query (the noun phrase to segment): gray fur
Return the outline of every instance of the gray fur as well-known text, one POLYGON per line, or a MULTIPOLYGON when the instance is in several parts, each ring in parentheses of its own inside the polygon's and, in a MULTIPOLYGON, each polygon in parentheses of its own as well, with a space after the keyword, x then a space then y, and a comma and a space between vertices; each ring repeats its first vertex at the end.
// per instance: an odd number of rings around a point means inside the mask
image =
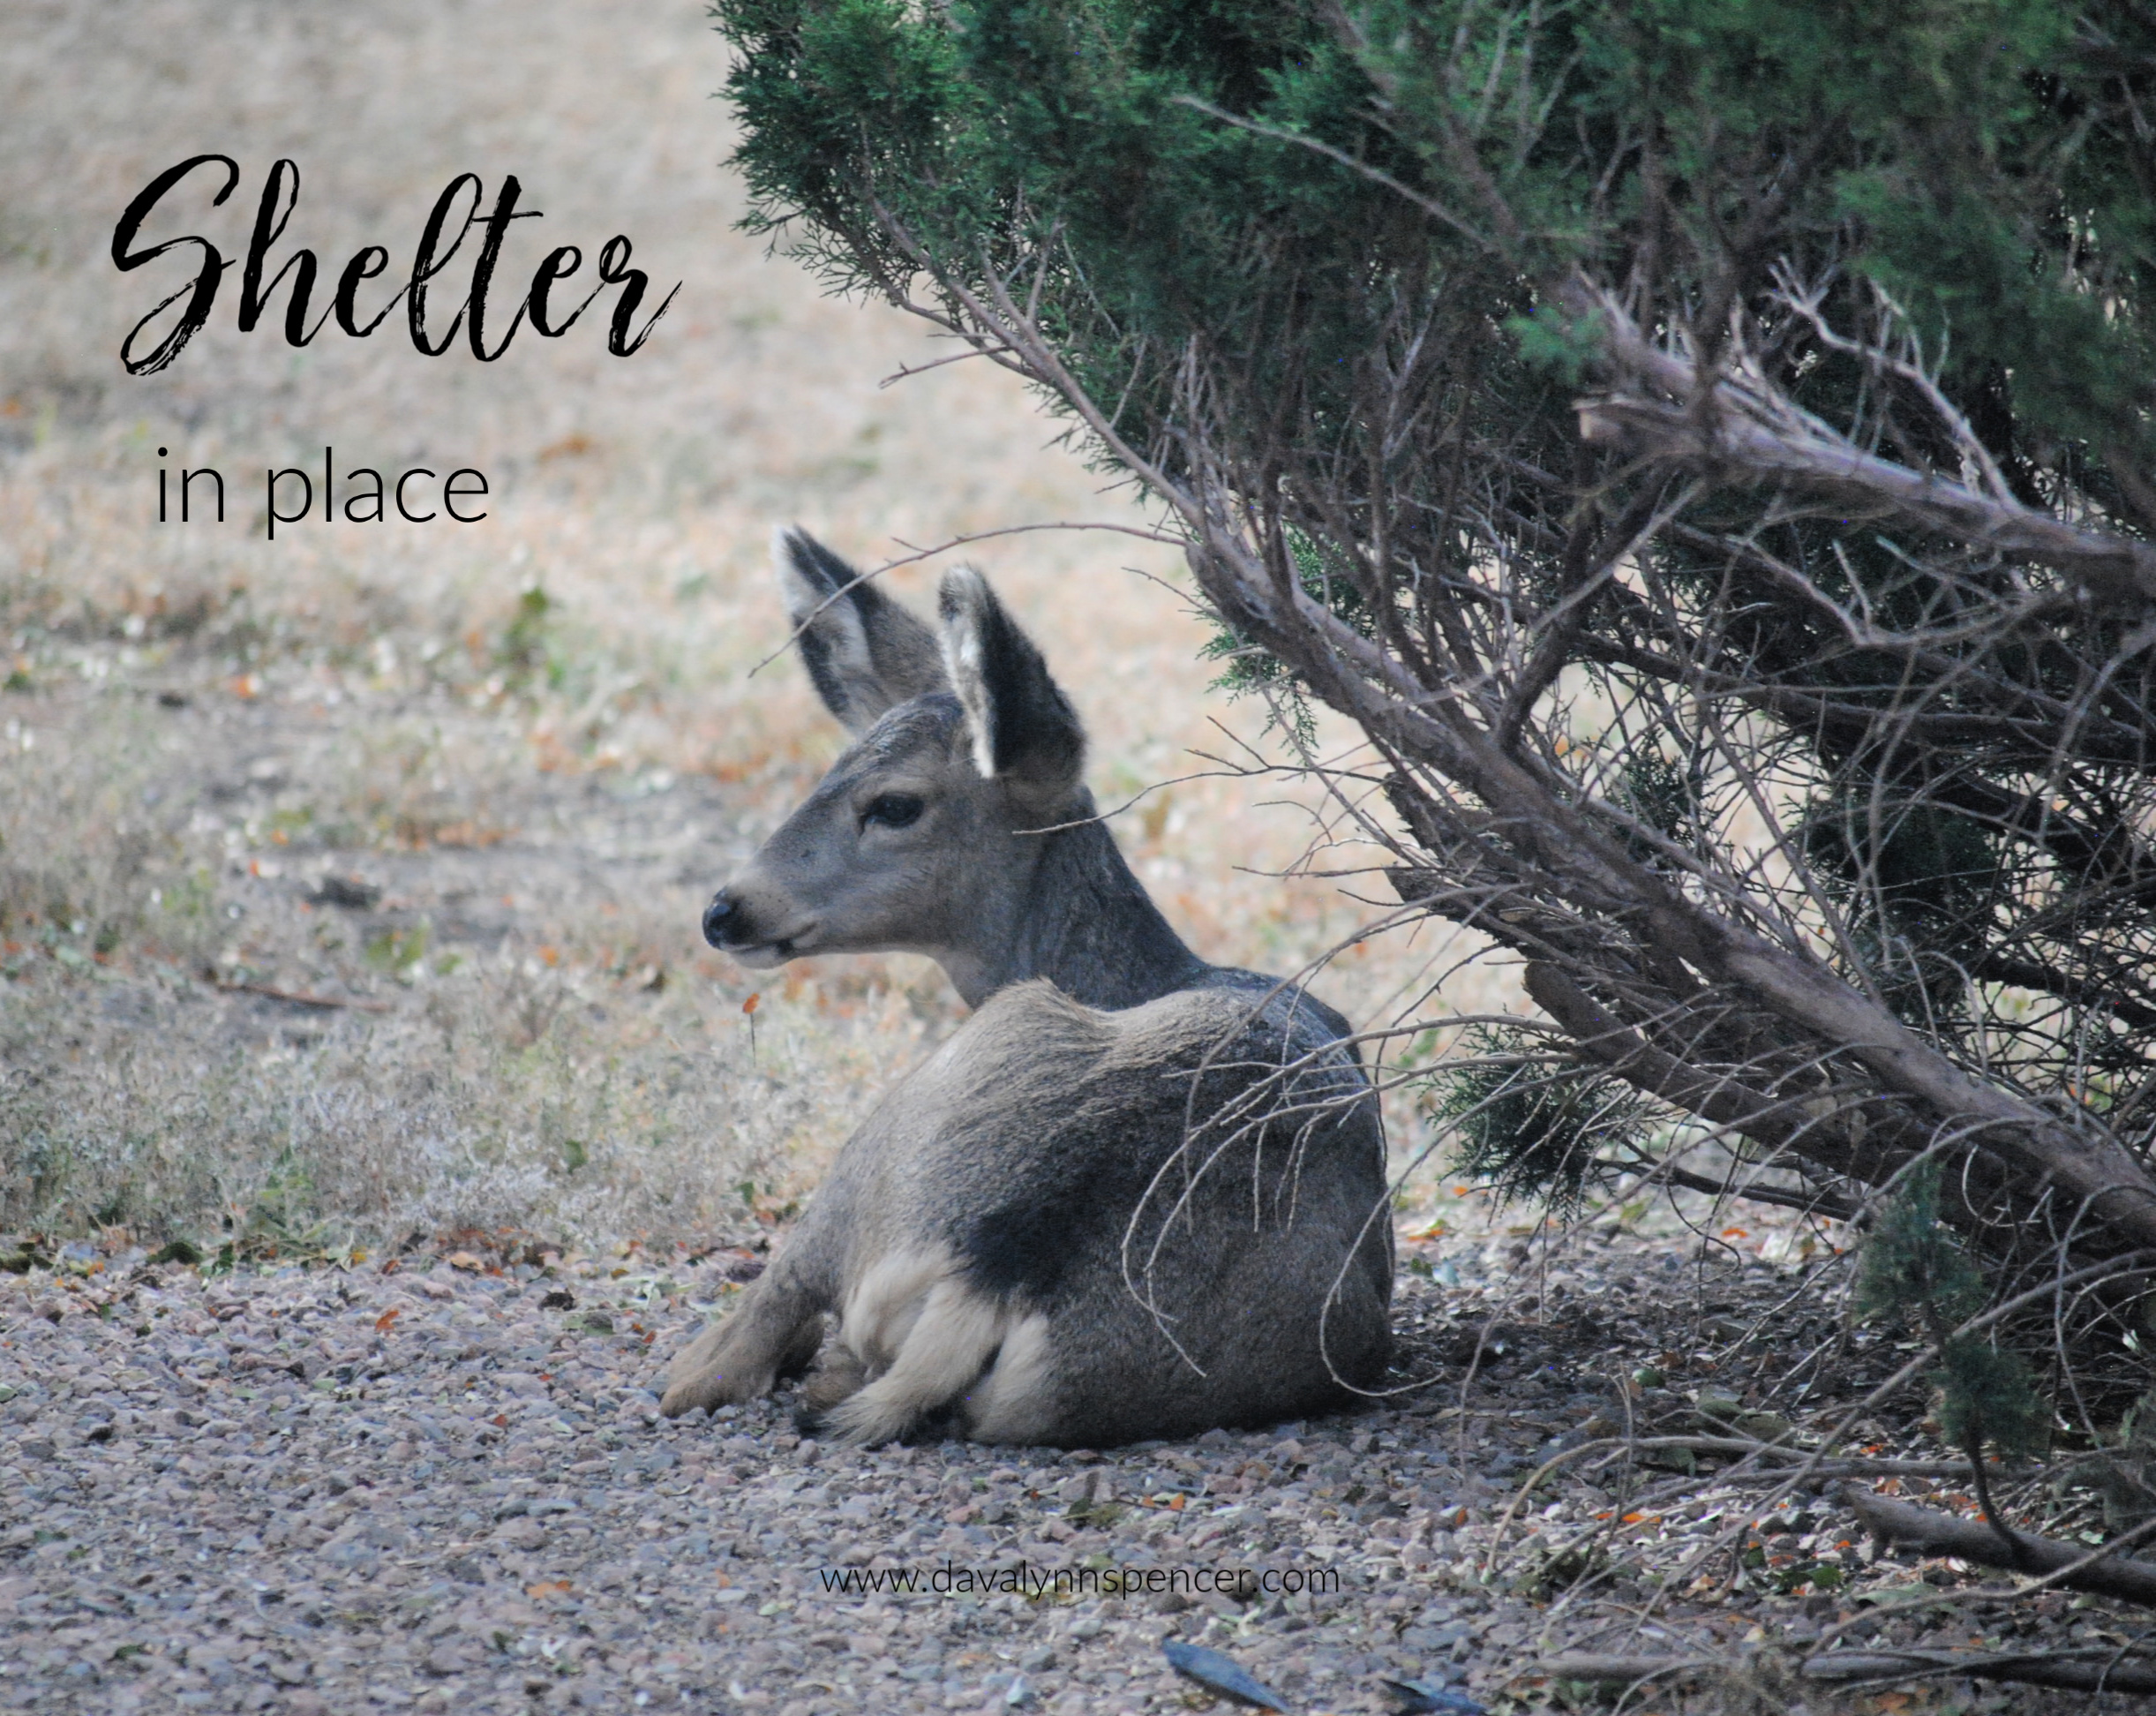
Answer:
MULTIPOLYGON (((669 1415, 752 1397, 798 1366, 829 1316, 837 1321, 808 1397, 838 1434, 863 1443, 936 1432, 995 1441, 1097 1447, 1230 1425, 1262 1425, 1344 1405, 1381 1379, 1389 1356, 1392 1259, 1382 1130, 1344 1020, 1294 986, 1202 962, 1176 936, 1128 869, 1077 777, 1084 734, 1037 653, 976 573, 945 579, 942 656, 957 676, 894 700, 888 662, 920 660, 912 618, 886 600, 848 616, 861 628, 811 664, 834 714, 885 704, 808 799, 711 906, 706 935, 753 966, 821 952, 915 951, 938 959, 976 1013, 864 1120, 770 1270, 672 1362, 663 1406, 669 1415)), ((829 578, 835 557, 798 533, 786 545, 829 578)))
POLYGON ((889 709, 943 682, 937 636, 799 527, 773 533, 773 559, 803 659, 828 706, 850 733, 859 735, 889 709))

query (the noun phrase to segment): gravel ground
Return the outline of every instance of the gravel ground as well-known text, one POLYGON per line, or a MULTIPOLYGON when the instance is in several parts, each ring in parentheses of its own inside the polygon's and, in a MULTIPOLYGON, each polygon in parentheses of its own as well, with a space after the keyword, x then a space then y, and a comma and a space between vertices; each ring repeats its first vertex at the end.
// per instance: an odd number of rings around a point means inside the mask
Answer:
MULTIPOLYGON (((1405 1279, 1401 1315, 1412 1361, 1453 1366, 1456 1382, 1405 1410, 1099 1453, 939 1445, 861 1453, 800 1438, 783 1400, 672 1423, 657 1418, 651 1386, 665 1354, 761 1263, 751 1250, 598 1260, 469 1252, 379 1268, 284 1268, 217 1275, 78 1247, 0 1283, 0 1703, 47 1712, 650 1709, 707 1712, 1124 1711, 1183 1707, 1197 1693, 1166 1670, 1159 1645, 1171 1635, 1227 1649, 1297 1710, 1385 1710, 1381 1675, 1450 1682, 1501 1710, 1538 1655, 1609 1637, 1609 1611, 1551 1609, 1529 1582, 1482 1583, 1476 1570, 1523 1468, 1602 1426, 1609 1372, 1639 1340, 1668 1336, 1614 1313, 1671 1300, 1655 1272, 1680 1266, 1676 1249, 1610 1241, 1598 1253, 1605 1274, 1631 1279, 1602 1306, 1500 1331, 1496 1372, 1463 1396, 1455 1372, 1484 1328, 1484 1283, 1405 1279), (1321 1595, 1103 1597, 950 1590, 903 1595, 831 1590, 833 1580, 909 1568, 927 1577, 1031 1569, 1225 1567, 1318 1576, 1321 1595)), ((1746 1651, 1817 1629, 1839 1599, 1816 1597, 1766 1614, 1727 1602, 1666 1606, 1663 1622, 1694 1648, 1746 1651)), ((1590 1515, 1605 1493, 1579 1486, 1537 1508, 1537 1522, 1590 1515)), ((2010 1690, 1994 1709, 2035 1710, 2040 1695, 2010 1690)))

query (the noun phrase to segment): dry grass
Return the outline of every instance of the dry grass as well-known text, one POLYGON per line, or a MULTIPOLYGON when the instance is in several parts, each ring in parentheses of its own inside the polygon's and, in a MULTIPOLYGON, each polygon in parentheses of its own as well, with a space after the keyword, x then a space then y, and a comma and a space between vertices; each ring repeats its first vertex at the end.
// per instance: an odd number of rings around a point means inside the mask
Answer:
MULTIPOLYGON (((753 1059, 742 1005, 759 986, 699 944, 700 903, 836 754, 838 736, 788 660, 754 671, 785 636, 764 563, 770 526, 796 519, 867 561, 964 534, 1053 520, 1143 521, 1129 497, 1102 492, 1015 382, 978 364, 954 365, 883 390, 878 379, 939 355, 892 312, 823 299, 800 270, 737 233, 718 44, 695 6, 291 7, 162 0, 129 9, 16 6, 0 29, 10 145, 0 169, 0 1223, 205 1232, 227 1220, 268 1247, 502 1223, 582 1236, 711 1231, 800 1193, 876 1092, 956 1012, 938 973, 916 960, 818 961, 762 986, 753 1059), (502 277, 527 271, 543 247, 627 233, 657 282, 686 284, 648 348, 619 361, 588 325, 552 343, 524 335, 500 363, 418 356, 393 326, 362 343, 329 330, 304 352, 232 326, 237 270, 208 330, 162 375, 130 378, 116 357, 125 329, 177 279, 114 271, 105 252, 116 212, 163 166, 209 147, 234 154, 245 177, 224 209, 183 195, 160 236, 198 230, 236 255, 272 160, 300 163, 301 201, 286 236, 335 262, 377 239, 404 266, 433 196, 454 172, 515 173, 545 218, 515 236, 502 277), (261 473, 319 459, 328 444, 342 466, 480 468, 493 485, 484 524, 259 526, 261 473), (229 523, 157 524, 158 468, 219 467, 232 485, 229 523), (332 873, 383 891, 364 911, 309 899, 332 873), (370 1005, 308 1007, 261 990, 370 1005)), ((971 550, 1043 640, 1095 731, 1095 786, 1109 804, 1205 766, 1191 754, 1262 743, 1263 711, 1214 696, 1173 555, 1124 535, 1033 533, 971 550)), ((1281 971, 1314 958, 1370 914, 1322 876, 1283 882, 1318 823, 1296 784, 1214 777, 1156 790, 1117 824, 1143 876, 1206 956, 1281 971)), ((1443 950, 1386 943, 1318 975, 1315 987, 1360 1022, 1383 1023, 1416 997, 1443 950)), ((1504 986, 1476 973, 1447 989, 1456 1010, 1488 1007, 1504 986)), ((933 563, 890 575, 918 600, 933 563)))

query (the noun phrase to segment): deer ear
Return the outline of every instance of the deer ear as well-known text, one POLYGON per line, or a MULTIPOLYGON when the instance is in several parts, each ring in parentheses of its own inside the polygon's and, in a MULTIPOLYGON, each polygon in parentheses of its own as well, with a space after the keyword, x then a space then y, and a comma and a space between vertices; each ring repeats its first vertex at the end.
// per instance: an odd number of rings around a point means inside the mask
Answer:
POLYGON ((774 533, 773 557, 804 664, 827 707, 850 733, 861 734, 889 709, 921 695, 947 689, 936 637, 929 627, 857 575, 853 567, 796 527, 774 533))
POLYGON ((1084 762, 1085 734, 1074 709, 1050 676, 1040 652, 1003 609, 980 573, 962 567, 944 575, 938 596, 945 673, 964 709, 976 765, 985 777, 1003 779, 1027 801, 1044 805, 1057 802, 1078 785, 1084 762))

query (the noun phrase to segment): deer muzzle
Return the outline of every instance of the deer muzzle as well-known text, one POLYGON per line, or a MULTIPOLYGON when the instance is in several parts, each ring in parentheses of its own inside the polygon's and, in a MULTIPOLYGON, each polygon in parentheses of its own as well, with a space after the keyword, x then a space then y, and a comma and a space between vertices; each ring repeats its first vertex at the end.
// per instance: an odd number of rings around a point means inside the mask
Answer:
POLYGON ((755 914, 746 899, 729 890, 722 890, 716 895, 703 914, 702 930, 706 942, 753 969, 776 966, 806 951, 798 945, 810 937, 815 927, 813 921, 781 937, 765 933, 755 922, 755 914))

